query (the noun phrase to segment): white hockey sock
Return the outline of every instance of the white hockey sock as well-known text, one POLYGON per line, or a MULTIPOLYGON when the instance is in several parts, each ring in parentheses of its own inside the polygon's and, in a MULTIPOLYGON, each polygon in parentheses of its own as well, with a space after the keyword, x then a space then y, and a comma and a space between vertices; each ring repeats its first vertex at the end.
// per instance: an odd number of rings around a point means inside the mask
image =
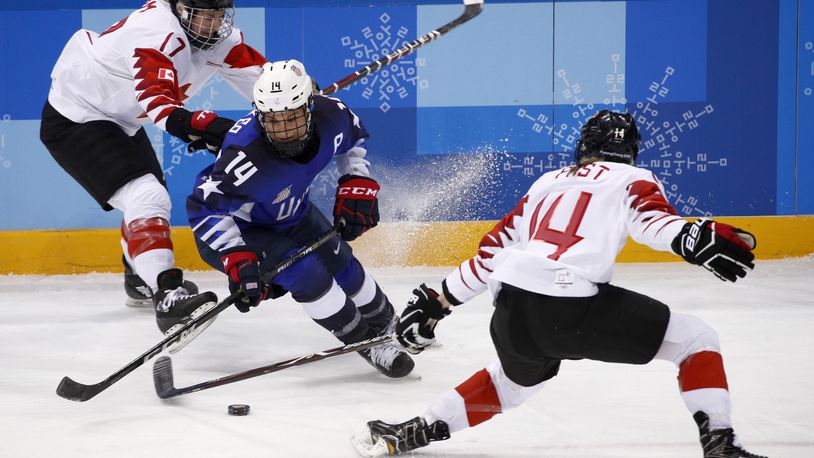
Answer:
POLYGON ((174 264, 174 254, 172 250, 168 249, 154 249, 142 253, 136 256, 133 262, 135 271, 153 291, 157 291, 157 275, 164 271, 173 268, 174 264))

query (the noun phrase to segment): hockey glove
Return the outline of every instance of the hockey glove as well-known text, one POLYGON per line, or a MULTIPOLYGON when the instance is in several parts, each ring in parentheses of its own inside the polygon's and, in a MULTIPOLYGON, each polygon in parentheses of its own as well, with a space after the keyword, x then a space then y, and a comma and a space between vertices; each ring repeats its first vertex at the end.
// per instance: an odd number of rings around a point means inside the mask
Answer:
POLYGON ((167 132, 189 143, 188 152, 205 149, 214 154, 218 153, 228 132, 236 122, 232 120, 219 116, 209 111, 197 111, 192 113, 182 108, 177 108, 167 117, 166 126, 167 132))
POLYGON ((270 292, 269 287, 260 281, 259 263, 256 253, 249 251, 231 251, 221 257, 225 272, 228 276, 230 293, 242 292, 235 305, 240 312, 245 313, 249 311, 251 307, 255 307, 262 301, 267 298, 270 292))
POLYGON ((341 219, 345 218, 345 224, 340 230, 341 237, 347 241, 352 241, 371 228, 376 226, 379 220, 379 213, 377 195, 380 188, 379 184, 372 178, 354 175, 344 175, 339 179, 336 191, 336 197, 333 211, 334 219, 334 224, 338 224, 341 219))
POLYGON ((753 234, 723 223, 701 218, 692 223, 687 223, 673 241, 671 246, 673 251, 684 258, 689 263, 703 266, 722 280, 734 282, 739 278, 745 277, 747 271, 754 268, 752 251, 756 245, 756 240, 753 234))
POLYGON ((396 326, 397 340, 409 353, 418 354, 435 341, 434 329, 438 321, 451 313, 450 309, 445 309, 438 299, 438 293, 422 283, 418 288, 413 290, 413 295, 408 301, 408 305, 403 312, 396 326))

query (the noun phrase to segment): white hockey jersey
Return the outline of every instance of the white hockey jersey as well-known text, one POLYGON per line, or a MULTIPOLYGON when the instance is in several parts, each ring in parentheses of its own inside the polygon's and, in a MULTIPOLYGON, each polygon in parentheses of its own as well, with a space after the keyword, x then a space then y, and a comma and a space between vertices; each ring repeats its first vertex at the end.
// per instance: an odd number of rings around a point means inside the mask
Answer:
POLYGON ((489 288, 496 296, 501 282, 544 295, 571 297, 587 297, 597 293, 597 283, 610 282, 615 259, 630 235, 634 240, 660 251, 672 251, 669 246, 686 222, 678 216, 666 199, 662 185, 650 171, 625 164, 612 162, 595 162, 582 167, 573 174, 566 168, 544 174, 531 187, 515 208, 482 238, 477 255, 463 263, 445 279, 447 289, 457 300, 465 301, 489 288))
POLYGON ((213 75, 220 74, 238 93, 251 101, 253 84, 259 76, 266 59, 254 49, 244 43, 241 31, 235 27, 231 34, 211 49, 205 51, 193 48, 166 0, 150 0, 142 7, 101 33, 81 29, 73 35, 64 48, 51 74, 52 83, 48 98, 52 106, 64 116, 77 123, 99 120, 113 121, 131 136, 146 122, 151 121, 164 131, 167 115, 198 91, 213 75))

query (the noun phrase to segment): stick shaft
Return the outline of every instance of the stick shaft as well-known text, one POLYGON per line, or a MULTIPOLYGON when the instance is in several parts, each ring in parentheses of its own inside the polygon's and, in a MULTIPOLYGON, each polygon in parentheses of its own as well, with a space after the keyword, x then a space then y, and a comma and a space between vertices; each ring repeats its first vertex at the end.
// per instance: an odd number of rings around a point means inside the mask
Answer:
POLYGON ((336 356, 363 350, 392 341, 395 335, 390 334, 318 352, 229 375, 188 386, 179 388, 167 385, 166 380, 173 380, 171 365, 165 363, 159 370, 158 361, 154 367, 154 381, 157 393, 161 399, 165 399, 208 389, 245 380, 267 374, 280 371, 289 368, 319 361, 336 356))
POLYGON ((477 16, 481 12, 483 5, 483 1, 478 2, 465 2, 465 8, 464 13, 452 21, 426 34, 385 56, 332 84, 321 91, 321 95, 329 95, 377 71, 393 62, 402 58, 410 54, 420 47, 438 38, 451 30, 477 16))
MULTIPOLYGON (((230 295, 210 310, 192 320, 174 333, 166 337, 123 367, 98 383, 90 385, 79 383, 66 376, 62 380, 56 390, 57 395, 66 399, 82 402, 87 401, 106 389, 174 344, 180 341, 200 324, 205 323, 230 306, 243 294, 239 291, 230 295)), ((338 230, 342 227, 343 223, 339 223, 323 234, 311 244, 302 248, 269 271, 263 274, 262 280, 267 283, 275 276, 325 243, 335 237, 338 230)))

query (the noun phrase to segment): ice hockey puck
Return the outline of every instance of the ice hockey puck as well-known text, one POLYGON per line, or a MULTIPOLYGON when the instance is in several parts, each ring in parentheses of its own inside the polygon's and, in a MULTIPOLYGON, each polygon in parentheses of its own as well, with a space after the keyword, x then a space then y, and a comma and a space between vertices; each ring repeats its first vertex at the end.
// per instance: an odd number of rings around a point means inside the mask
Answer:
POLYGON ((244 416, 248 415, 250 410, 250 406, 245 404, 234 404, 228 406, 228 414, 235 416, 244 416))

